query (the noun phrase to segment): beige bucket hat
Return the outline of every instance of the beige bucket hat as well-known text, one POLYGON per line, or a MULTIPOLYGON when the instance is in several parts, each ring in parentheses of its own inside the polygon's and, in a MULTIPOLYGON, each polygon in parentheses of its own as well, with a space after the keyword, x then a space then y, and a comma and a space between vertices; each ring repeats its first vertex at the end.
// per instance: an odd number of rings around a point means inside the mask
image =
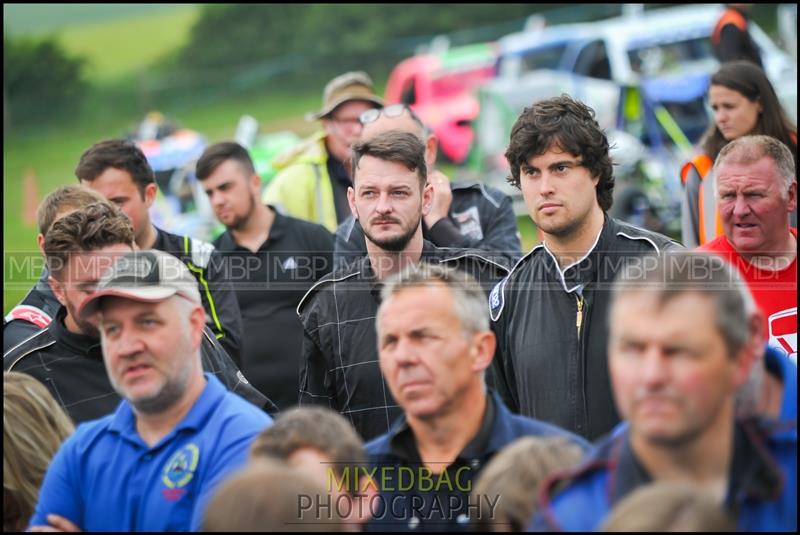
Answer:
POLYGON ((374 94, 373 83, 370 77, 364 71, 352 71, 340 75, 330 81, 325 87, 322 102, 322 109, 318 112, 310 112, 306 114, 306 120, 311 121, 319 119, 328 115, 338 106, 349 101, 365 101, 373 104, 377 107, 383 107, 384 103, 382 98, 374 94))

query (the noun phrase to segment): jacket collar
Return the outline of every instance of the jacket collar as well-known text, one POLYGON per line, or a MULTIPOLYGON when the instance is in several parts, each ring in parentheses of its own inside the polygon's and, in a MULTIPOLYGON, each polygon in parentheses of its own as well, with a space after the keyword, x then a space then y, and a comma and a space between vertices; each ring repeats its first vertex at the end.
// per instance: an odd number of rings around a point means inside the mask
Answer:
MULTIPOLYGON (((769 432, 765 422, 758 419, 737 420, 734 429, 733 456, 729 470, 728 488, 725 503, 730 508, 735 508, 746 499, 771 500, 781 492, 784 479, 780 468, 769 453, 765 445, 765 434, 769 432)), ((607 484, 608 499, 611 505, 640 486, 649 483, 652 479, 638 459, 630 444, 629 427, 622 433, 611 436, 605 447, 601 446, 598 450, 606 453, 605 461, 610 473, 607 484)))
POLYGON ((102 360, 102 353, 100 339, 87 335, 74 333, 69 331, 64 324, 64 320, 67 314, 66 306, 61 305, 54 319, 50 324, 48 328, 57 345, 66 347, 71 353, 83 356, 89 358, 96 358, 102 360))
POLYGON ((560 281, 565 292, 570 293, 580 289, 587 284, 597 279, 597 273, 600 266, 603 251, 608 251, 615 232, 615 226, 613 220, 604 213, 604 223, 597 236, 594 243, 587 253, 579 260, 561 270, 554 254, 543 244, 544 250, 549 258, 547 266, 549 271, 560 281))
MULTIPOLYGON (((484 459, 493 455, 498 451, 507 446, 510 441, 516 438, 511 427, 511 420, 512 414, 495 391, 489 389, 487 393, 487 410, 479 431, 457 457, 465 460, 484 459)), ((403 433, 412 433, 404 414, 391 425, 383 440, 375 438, 375 444, 381 443, 381 447, 375 453, 382 455, 390 455, 410 460, 418 461, 418 458, 410 459, 395 449, 396 441, 403 441, 403 433)))

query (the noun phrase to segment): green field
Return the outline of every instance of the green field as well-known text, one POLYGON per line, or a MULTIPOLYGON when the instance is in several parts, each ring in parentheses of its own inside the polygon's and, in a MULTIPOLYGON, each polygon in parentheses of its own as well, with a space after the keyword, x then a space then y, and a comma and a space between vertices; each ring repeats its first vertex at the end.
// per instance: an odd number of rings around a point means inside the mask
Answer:
MULTIPOLYGON (((81 153, 98 140, 123 135, 135 125, 146 110, 142 101, 132 102, 124 109, 139 111, 125 112, 111 100, 90 101, 79 118, 67 127, 43 125, 35 130, 22 133, 12 128, 4 133, 3 186, 3 203, 4 217, 3 308, 5 314, 21 299, 39 276, 42 262, 36 243, 35 208, 44 196, 58 186, 75 182, 74 168, 81 153)), ((174 50, 186 39, 198 11, 196 5, 170 6, 119 4, 105 5, 72 4, 14 5, 4 5, 6 30, 14 34, 35 34, 59 28, 59 38, 71 52, 85 55, 90 61, 89 75, 94 82, 106 87, 128 84, 148 65, 174 50)), ((310 134, 316 125, 303 121, 304 113, 319 108, 321 88, 315 87, 299 92, 281 89, 277 79, 267 81, 247 94, 207 103, 198 99, 181 101, 175 108, 161 107, 161 111, 181 125, 202 132, 210 143, 232 138, 239 117, 244 114, 253 115, 261 124, 261 132, 292 130, 302 136, 310 134)), ((527 217, 519 221, 524 249, 536 243, 535 229, 527 217)), ((376 80, 378 93, 383 91, 382 80, 376 80)))

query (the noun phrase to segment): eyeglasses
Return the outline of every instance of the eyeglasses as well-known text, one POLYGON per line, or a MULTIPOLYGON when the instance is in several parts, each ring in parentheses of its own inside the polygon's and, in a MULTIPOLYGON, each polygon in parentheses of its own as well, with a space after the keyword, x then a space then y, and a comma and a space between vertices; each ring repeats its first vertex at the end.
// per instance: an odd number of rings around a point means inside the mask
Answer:
POLYGON ((381 109, 375 108, 364 111, 359 117, 361 124, 366 125, 375 121, 379 118, 381 114, 388 118, 394 118, 402 116, 404 112, 408 113, 410 118, 421 128, 422 132, 423 140, 431 133, 428 128, 423 122, 417 114, 406 104, 401 103, 388 106, 381 109))
POLYGON ((388 118, 400 117, 408 109, 411 114, 413 112, 404 104, 395 104, 390 106, 382 108, 374 108, 364 111, 359 117, 361 124, 364 125, 374 122, 383 114, 388 118))

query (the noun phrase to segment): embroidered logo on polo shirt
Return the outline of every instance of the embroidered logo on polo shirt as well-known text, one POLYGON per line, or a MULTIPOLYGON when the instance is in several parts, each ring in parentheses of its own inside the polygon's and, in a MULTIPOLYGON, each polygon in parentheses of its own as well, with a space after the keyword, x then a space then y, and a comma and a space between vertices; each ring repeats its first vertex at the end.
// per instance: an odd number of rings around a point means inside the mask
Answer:
POLYGON ((285 271, 297 269, 297 263, 294 257, 290 257, 284 261, 282 265, 282 269, 285 271))
POLYGON ((169 501, 176 501, 182 497, 187 492, 184 488, 191 480, 197 467, 199 459, 199 448, 194 444, 188 444, 171 456, 165 465, 162 471, 162 481, 167 488, 162 490, 165 499, 169 501))

